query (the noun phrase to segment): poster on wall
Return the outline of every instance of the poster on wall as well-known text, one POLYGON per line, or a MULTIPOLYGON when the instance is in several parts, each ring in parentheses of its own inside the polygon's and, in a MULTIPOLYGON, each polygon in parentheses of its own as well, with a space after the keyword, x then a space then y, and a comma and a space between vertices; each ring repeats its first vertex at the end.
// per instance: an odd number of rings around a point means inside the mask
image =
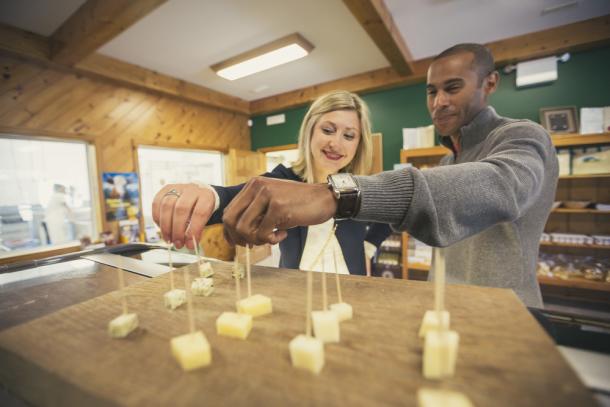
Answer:
POLYGON ((108 172, 102 173, 102 182, 105 205, 106 221, 114 221, 128 219, 137 219, 139 215, 139 186, 137 173, 133 172, 122 173, 108 172))

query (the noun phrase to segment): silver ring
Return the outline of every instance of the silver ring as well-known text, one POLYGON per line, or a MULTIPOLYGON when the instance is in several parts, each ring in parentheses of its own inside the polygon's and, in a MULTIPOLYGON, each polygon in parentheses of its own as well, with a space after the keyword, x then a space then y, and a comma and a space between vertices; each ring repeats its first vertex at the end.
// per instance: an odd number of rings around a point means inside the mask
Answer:
POLYGON ((176 196, 174 197, 178 198, 182 195, 175 189, 171 189, 171 190, 164 194, 164 197, 171 196, 176 196))

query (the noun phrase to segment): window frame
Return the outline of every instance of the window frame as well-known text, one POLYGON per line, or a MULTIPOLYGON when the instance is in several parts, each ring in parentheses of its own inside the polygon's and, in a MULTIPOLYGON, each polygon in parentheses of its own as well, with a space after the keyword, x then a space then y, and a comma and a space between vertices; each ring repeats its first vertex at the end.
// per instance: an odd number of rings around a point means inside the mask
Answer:
MULTIPOLYGON (((92 220, 92 239, 96 239, 103 227, 100 202, 101 185, 97 179, 100 172, 99 145, 99 141, 94 137, 83 133, 74 134, 38 129, 28 129, 0 126, 0 138, 5 139, 77 143, 83 143, 85 147, 90 192, 92 220)), ((20 261, 33 260, 55 255, 79 251, 81 247, 78 239, 70 242, 42 246, 35 248, 0 254, 0 265, 20 261)))

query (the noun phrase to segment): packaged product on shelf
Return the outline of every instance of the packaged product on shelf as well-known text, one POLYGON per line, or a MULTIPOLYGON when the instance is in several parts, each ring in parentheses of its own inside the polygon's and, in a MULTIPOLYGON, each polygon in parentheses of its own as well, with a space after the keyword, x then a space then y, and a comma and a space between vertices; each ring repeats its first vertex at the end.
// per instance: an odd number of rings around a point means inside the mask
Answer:
POLYGON ((599 259, 589 256, 577 256, 562 254, 553 254, 541 253, 538 260, 537 274, 541 276, 558 278, 566 280, 571 279, 584 279, 602 282, 607 279, 610 260, 606 259, 599 259))
POLYGON ((581 245, 589 244, 593 244, 593 238, 590 236, 582 234, 558 233, 550 233, 552 243, 573 244, 583 244, 581 245))
POLYGON ((610 146, 605 146, 603 147, 592 147, 579 149, 574 152, 572 159, 572 174, 576 175, 595 174, 603 174, 610 173, 610 146))
POLYGON ((409 263, 420 263, 430 265, 432 257, 432 247, 412 237, 409 238, 408 259, 409 263))
POLYGON ((593 243, 597 245, 599 245, 610 246, 610 235, 594 235, 592 236, 593 240, 593 243))
POLYGON ((567 148, 563 149, 557 149, 557 157, 559 165, 559 176, 564 176, 571 175, 571 149, 567 148))

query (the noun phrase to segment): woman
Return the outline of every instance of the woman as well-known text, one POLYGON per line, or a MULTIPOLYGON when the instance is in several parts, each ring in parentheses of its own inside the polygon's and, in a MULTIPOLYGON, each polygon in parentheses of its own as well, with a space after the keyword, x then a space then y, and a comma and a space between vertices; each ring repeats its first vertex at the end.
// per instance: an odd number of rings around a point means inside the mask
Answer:
MULTIPOLYGON (((357 95, 344 91, 335 91, 318 98, 311 106, 304 118, 299 135, 299 158, 290 169, 280 165, 263 176, 312 183, 326 183, 328 175, 340 172, 349 172, 355 174, 369 174, 372 161, 372 142, 368 107, 357 95)), ((333 224, 332 219, 320 225, 290 229, 287 236, 280 244, 280 267, 332 271, 337 268, 338 273, 367 275, 367 266, 376 249, 391 232, 388 225, 344 220, 337 223, 337 229, 320 262, 313 264, 332 230, 333 224)), ((191 184, 171 184, 163 187, 156 195, 153 202, 153 218, 160 227, 164 240, 173 242, 178 249, 184 245, 192 249, 192 236, 199 238, 205 224, 221 223, 223 210, 244 186, 223 187, 191 184)))

